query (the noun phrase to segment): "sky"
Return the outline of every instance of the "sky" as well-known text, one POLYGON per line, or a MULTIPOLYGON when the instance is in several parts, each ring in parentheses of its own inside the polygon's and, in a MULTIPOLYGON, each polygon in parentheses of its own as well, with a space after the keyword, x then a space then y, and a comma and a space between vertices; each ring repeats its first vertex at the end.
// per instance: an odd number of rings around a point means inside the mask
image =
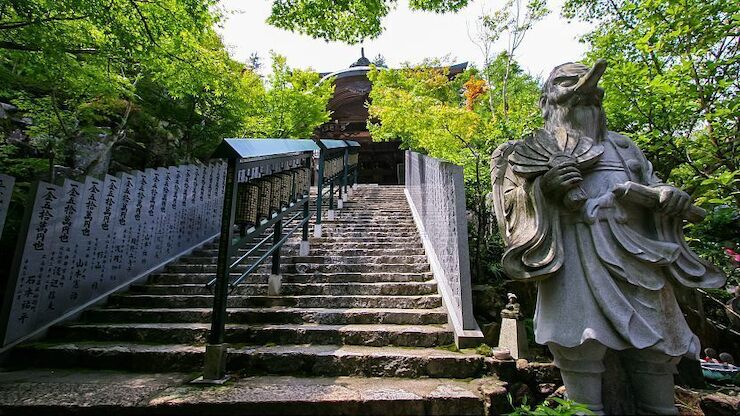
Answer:
MULTIPOLYGON (((319 72, 330 72, 345 68, 360 57, 360 46, 364 47, 366 56, 371 59, 381 53, 389 67, 396 67, 404 62, 417 63, 426 58, 437 58, 449 55, 454 63, 467 62, 479 64, 483 61, 482 52, 470 39, 469 34, 475 32, 476 19, 485 10, 491 12, 502 4, 502 0, 472 0, 468 6, 456 14, 438 14, 408 10, 407 0, 399 0, 397 8, 388 15, 383 22, 385 30, 378 38, 355 45, 320 40, 270 26, 265 21, 270 13, 271 0, 221 0, 220 4, 227 14, 220 32, 229 51, 235 59, 246 62, 252 52, 257 52, 262 59, 263 64, 269 64, 270 50, 286 56, 290 66, 298 68, 311 68, 319 72)), ((546 77, 552 68, 562 63, 582 59, 586 47, 577 38, 589 31, 589 26, 581 22, 568 22, 559 15, 563 0, 548 0, 548 6, 552 12, 536 25, 527 35, 515 56, 519 63, 532 75, 546 77)), ((494 46, 496 50, 505 51, 505 44, 503 39, 494 46)))

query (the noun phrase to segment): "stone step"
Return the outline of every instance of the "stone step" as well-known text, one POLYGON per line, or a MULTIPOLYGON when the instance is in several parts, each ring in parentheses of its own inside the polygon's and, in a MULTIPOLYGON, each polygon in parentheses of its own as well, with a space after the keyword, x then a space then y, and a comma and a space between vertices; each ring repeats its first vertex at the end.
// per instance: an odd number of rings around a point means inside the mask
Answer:
MULTIPOLYGON (((366 325, 276 324, 255 325, 227 324, 224 336, 227 343, 261 345, 270 343, 281 344, 328 344, 377 346, 432 347, 454 343, 454 335, 448 327, 427 325, 422 326, 381 324, 366 325)), ((75 324, 52 327, 49 332, 49 340, 104 340, 110 342, 137 342, 177 344, 205 344, 211 323, 107 323, 105 324, 75 324)))
POLYGON ((311 241, 323 242, 327 241, 334 242, 350 242, 365 243, 369 242, 373 243, 382 242, 400 243, 415 242, 420 242, 421 240, 417 232, 414 235, 402 236, 347 236, 339 235, 328 237, 313 238, 311 241))
MULTIPOLYGON (((435 377, 460 379, 478 377, 486 373, 484 356, 427 348, 373 347, 349 345, 281 345, 277 346, 240 346, 229 348, 227 370, 244 376, 258 374, 289 375, 385 377, 404 377, 408 378, 435 377)), ((31 363, 36 366, 64 368, 85 367, 104 369, 148 372, 185 371, 202 371, 204 347, 180 344, 158 345, 130 343, 87 342, 81 343, 29 344, 13 352, 13 361, 31 363)))
POLYGON ((336 249, 329 249, 324 245, 317 245, 311 248, 310 255, 317 256, 403 256, 425 256, 425 251, 423 247, 406 247, 406 246, 391 248, 349 248, 351 247, 339 245, 336 249))
MULTIPOLYGON (((334 296, 321 295, 317 296, 281 296, 277 297, 261 296, 229 296, 228 301, 228 307, 275 307, 320 308, 369 308, 430 309, 442 306, 441 296, 437 295, 409 296, 334 296)), ((201 308, 213 307, 213 295, 178 295, 174 296, 115 294, 110 296, 109 306, 116 307, 201 308)))
POLYGON ((412 218, 405 219, 401 218, 373 217, 351 217, 344 215, 341 211, 336 220, 322 219, 322 224, 328 227, 352 227, 360 229, 367 229, 378 226, 387 227, 394 227, 415 229, 416 226, 412 218))
MULTIPOLYGON (((408 221, 413 218, 413 216, 408 206, 381 206, 371 207, 365 204, 365 208, 356 204, 346 204, 343 208, 339 209, 335 207, 336 213, 340 214, 340 218, 370 218, 377 219, 400 220, 408 221)), ((328 211, 327 206, 322 210, 322 214, 328 211)), ((369 200, 367 203, 370 204, 369 200)))
MULTIPOLYGON (((299 256, 292 254, 285 254, 281 256, 284 263, 312 263, 316 264, 320 263, 349 264, 378 264, 401 263, 415 263, 422 262, 427 260, 426 256, 422 254, 404 255, 371 255, 368 253, 360 253, 359 255, 337 254, 328 252, 324 255, 315 254, 310 256, 299 256)), ((179 260, 178 264, 185 264, 208 265, 217 264, 218 256, 208 256, 190 255, 179 260)), ((249 256, 242 261, 253 262, 260 257, 254 256, 249 256)), ((232 257, 233 262, 239 257, 232 257)))
MULTIPOLYGON (((282 283, 344 283, 355 282, 362 283, 385 282, 423 282, 433 279, 433 274, 429 272, 423 273, 394 273, 390 272, 364 273, 354 272, 356 273, 301 273, 297 274, 289 273, 282 274, 282 283)), ((215 273, 174 273, 163 272, 152 275, 147 283, 158 284, 205 284, 215 277, 215 273)), ((268 274, 254 274, 247 277, 243 282, 247 284, 261 283, 267 284, 268 274)), ((237 278, 240 273, 231 273, 232 278, 237 278)))
MULTIPOLYGON (((403 244, 393 248, 386 248, 382 247, 376 248, 359 248, 354 245, 340 245, 333 249, 328 249, 328 246, 322 245, 316 243, 311 245, 310 255, 319 256, 331 255, 338 256, 382 256, 386 255, 390 256, 405 255, 425 255, 424 247, 407 247, 403 244)), ((218 248, 206 250, 199 250, 193 253, 191 256, 216 258, 218 254, 218 248)), ((292 251, 296 253, 299 248, 297 244, 287 244, 283 246, 283 251, 292 251)), ((248 250, 240 250, 239 253, 243 255, 248 250)))
MULTIPOLYGON (((398 283, 392 282, 362 283, 286 283, 281 286, 280 296, 301 295, 386 295, 390 296, 403 295, 424 295, 437 293, 437 286, 435 281, 429 282, 418 282, 398 283)), ((211 292, 203 284, 148 285, 135 285, 130 288, 130 293, 157 295, 207 295, 211 292)), ((240 284, 231 294, 248 296, 257 295, 267 295, 267 284, 240 284)))
POLYGON ((75 369, 35 369, 30 371, 7 372, 0 374, 0 411, 4 414, 20 414, 40 416, 77 414, 117 416, 144 415, 180 415, 207 414, 211 415, 270 416, 320 415, 325 416, 353 415, 384 416, 450 415, 483 416, 489 406, 491 415, 506 411, 485 398, 481 391, 506 390, 500 381, 466 380, 431 378, 413 379, 403 378, 255 376, 235 379, 223 386, 213 387, 196 386, 187 384, 193 376, 187 373, 146 374, 103 371, 90 371, 82 373, 75 369))
POLYGON ((410 237, 419 238, 419 233, 415 230, 382 229, 382 227, 376 227, 376 231, 370 231, 364 230, 356 231, 344 229, 322 229, 322 237, 326 238, 341 237, 348 238, 353 237, 365 239, 384 238, 412 238, 410 237))
POLYGON ((391 270, 403 273, 411 273, 426 272, 430 271, 430 267, 425 258, 423 263, 414 264, 404 263, 399 264, 395 263, 367 264, 316 264, 306 263, 284 264, 282 270, 289 272, 296 272, 300 273, 313 272, 329 273, 334 272, 378 272, 391 270))
MULTIPOLYGON (((430 271, 430 266, 426 262, 419 264, 397 264, 393 263, 373 264, 312 264, 304 263, 288 264, 284 261, 281 265, 281 272, 292 273, 319 272, 324 273, 353 272, 364 273, 381 272, 391 270, 401 273, 413 273, 426 272, 430 271)), ((216 273, 216 264, 191 264, 177 263, 168 265, 165 269, 166 272, 181 273, 216 273)), ((240 264, 234 267, 233 271, 238 272, 244 272, 248 268, 248 264, 240 264)), ((270 261, 266 260, 257 270, 268 270, 270 266, 270 261)))
POLYGON ((406 248, 423 249, 422 243, 420 239, 417 241, 401 241, 397 242, 391 241, 375 242, 349 241, 323 240, 319 238, 311 239, 310 247, 312 251, 316 250, 328 252, 334 252, 346 249, 361 249, 365 250, 376 249, 402 249, 406 248))
MULTIPOLYGON (((443 324, 447 323, 447 314, 443 308, 427 309, 388 309, 354 308, 327 309, 322 308, 228 308, 227 313, 227 322, 238 324, 264 324, 268 323, 287 324, 313 323, 331 325, 364 324, 389 324, 412 325, 443 324)), ((87 323, 166 323, 211 322, 212 308, 183 308, 179 309, 159 308, 101 308, 86 311, 82 320, 87 323)))
POLYGON ((286 257, 286 263, 288 260, 294 263, 327 264, 374 264, 401 264, 410 263, 415 264, 427 262, 427 258, 425 254, 411 255, 384 255, 380 256, 368 255, 337 255, 330 253, 324 255, 294 256, 286 257))
POLYGON ((417 229, 413 219, 400 219, 378 218, 374 218, 371 220, 358 219, 357 221, 352 221, 352 219, 346 216, 340 215, 341 219, 339 220, 330 220, 322 221, 325 226, 337 228, 344 227, 359 229, 371 229, 376 226, 417 229))

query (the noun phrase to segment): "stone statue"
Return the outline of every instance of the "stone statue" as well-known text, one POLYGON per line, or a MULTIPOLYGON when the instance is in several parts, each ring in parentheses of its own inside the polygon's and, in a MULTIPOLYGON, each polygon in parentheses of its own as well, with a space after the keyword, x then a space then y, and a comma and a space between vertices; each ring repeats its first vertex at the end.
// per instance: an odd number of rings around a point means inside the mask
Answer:
POLYGON ((508 351, 511 358, 515 359, 526 358, 528 355, 528 345, 526 329, 517 296, 512 293, 507 293, 508 302, 500 313, 502 319, 498 345, 496 350, 503 351, 508 351))
POLYGON ((536 341, 549 347, 560 370, 570 398, 585 404, 597 414, 603 414, 602 381, 611 379, 605 371, 604 358, 607 353, 619 356, 620 370, 628 375, 633 408, 642 413, 657 414, 677 414, 673 398, 673 376, 675 365, 683 355, 697 360, 700 349, 698 338, 688 328, 674 295, 674 286, 714 288, 724 285, 725 277, 719 269, 699 258, 686 244, 682 230, 684 220, 700 221, 704 211, 692 205, 686 193, 662 182, 654 173, 651 164, 629 138, 607 130, 602 103, 605 91, 596 85, 606 68, 606 62, 600 59, 592 68, 576 63, 566 63, 555 68, 544 85, 539 103, 545 120, 544 128, 521 141, 508 142, 494 151, 492 163, 493 203, 498 225, 507 247, 502 262, 505 271, 512 279, 538 282, 538 296, 534 320, 536 341))
POLYGON ((502 318, 517 319, 521 319, 522 315, 520 311, 520 304, 518 303, 518 299, 516 295, 512 293, 507 293, 508 302, 507 303, 500 313, 502 318))

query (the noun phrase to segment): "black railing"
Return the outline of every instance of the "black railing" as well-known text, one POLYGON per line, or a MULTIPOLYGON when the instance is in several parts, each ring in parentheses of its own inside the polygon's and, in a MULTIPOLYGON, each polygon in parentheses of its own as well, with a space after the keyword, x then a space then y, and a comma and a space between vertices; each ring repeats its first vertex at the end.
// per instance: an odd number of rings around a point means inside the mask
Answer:
POLYGON ((357 162, 360 145, 354 141, 322 140, 316 142, 321 149, 317 162, 317 216, 314 237, 322 237, 321 227, 323 208, 324 204, 327 204, 329 220, 334 220, 335 208, 341 208, 343 203, 349 194, 351 187, 357 183, 358 175, 357 162))
POLYGON ((334 193, 339 191, 339 198, 346 194, 348 185, 353 180, 347 175, 354 170, 347 164, 359 150, 357 143, 335 140, 227 139, 218 148, 213 157, 228 159, 216 276, 205 285, 213 290, 214 298, 211 329, 208 338, 203 377, 195 382, 221 383, 227 379, 225 368, 227 349, 225 342, 226 310, 229 296, 245 279, 259 270, 268 259, 272 259, 271 272, 268 281, 268 296, 279 296, 281 283, 281 248, 298 230, 302 230, 299 254, 306 256, 309 251, 309 223, 314 214, 310 209, 310 174, 313 170, 314 154, 318 154, 316 161, 317 179, 315 235, 320 235, 324 189, 328 185, 329 211, 334 209, 334 193), (232 280, 232 272, 245 264, 247 269, 232 280))

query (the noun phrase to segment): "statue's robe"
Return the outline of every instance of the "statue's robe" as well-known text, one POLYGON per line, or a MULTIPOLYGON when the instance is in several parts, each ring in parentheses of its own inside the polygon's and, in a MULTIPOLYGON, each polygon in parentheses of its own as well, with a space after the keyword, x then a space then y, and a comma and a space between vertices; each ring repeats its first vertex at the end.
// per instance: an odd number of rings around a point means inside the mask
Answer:
POLYGON ((543 194, 540 184, 541 177, 526 179, 514 173, 506 159, 521 142, 508 142, 494 153, 493 196, 497 220, 507 246, 502 262, 505 272, 514 279, 539 281, 538 296, 534 320, 536 341, 540 344, 553 343, 572 348, 591 338, 614 350, 651 348, 671 356, 685 355, 698 358, 700 347, 698 339, 688 327, 676 300, 672 285, 676 283, 691 287, 718 287, 724 283, 724 276, 718 269, 698 258, 686 245, 682 231, 682 221, 618 199, 612 191, 616 185, 630 181, 653 187, 663 185, 642 153, 628 138, 609 131, 603 143, 604 153, 596 164, 584 171, 581 186, 589 198, 581 209, 573 211, 543 194))

